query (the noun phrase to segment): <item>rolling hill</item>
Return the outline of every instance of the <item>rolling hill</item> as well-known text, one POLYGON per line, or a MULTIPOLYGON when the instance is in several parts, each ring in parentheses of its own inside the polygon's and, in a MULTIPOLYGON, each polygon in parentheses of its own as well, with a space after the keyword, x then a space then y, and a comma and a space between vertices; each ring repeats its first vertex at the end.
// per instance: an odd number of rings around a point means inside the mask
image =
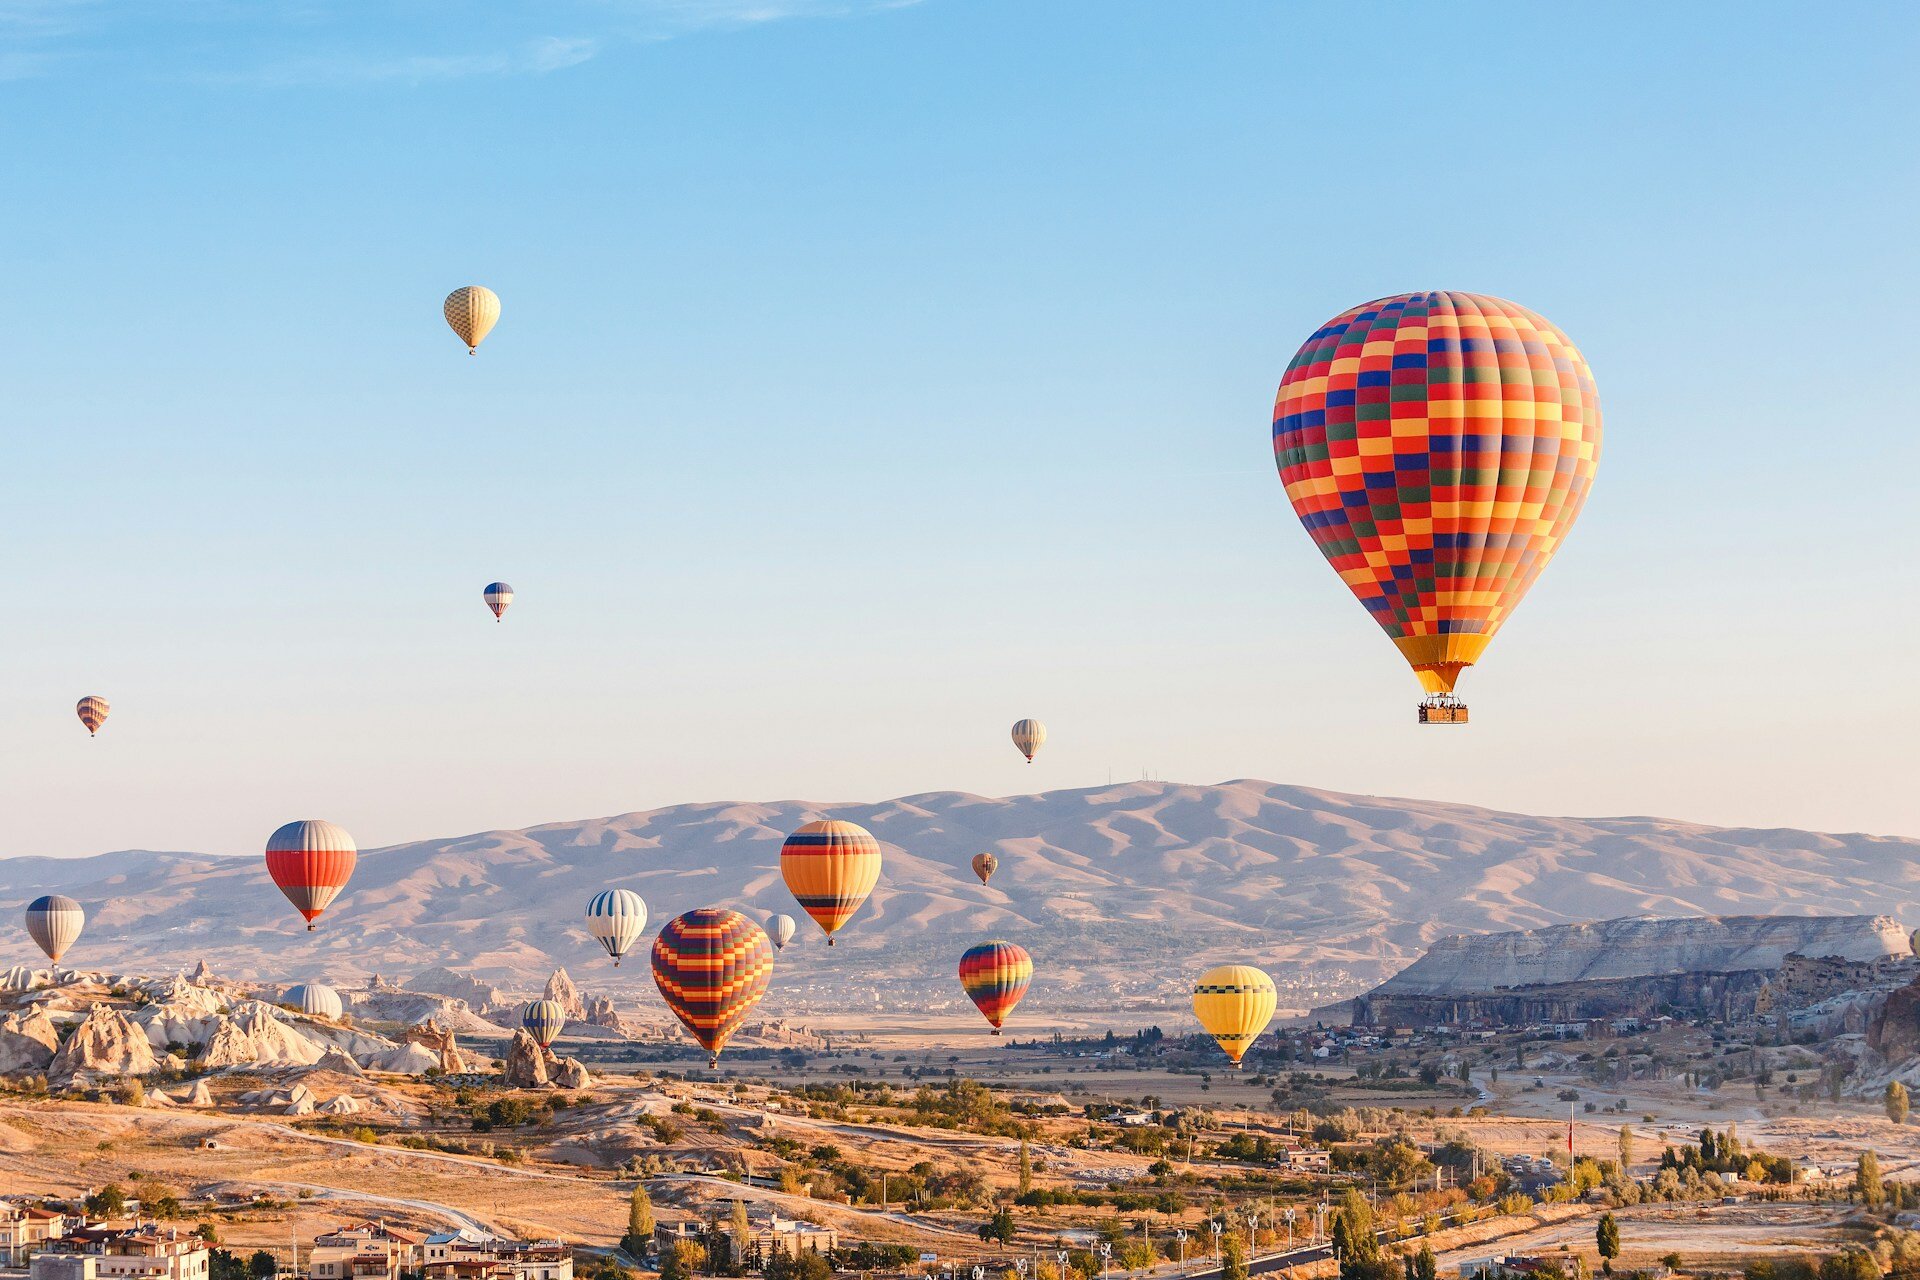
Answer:
MULTIPOLYGON (((1051 998, 1083 1008, 1140 1009, 1180 1005, 1182 981, 1202 962, 1248 956, 1273 968, 1287 1006, 1303 1008, 1362 990, 1413 960, 1436 937, 1635 915, 1882 914, 1920 923, 1920 840, 1718 828, 1652 818, 1544 819, 1438 802, 1359 797, 1243 779, 1210 787, 1148 782, 1002 798, 940 792, 873 803, 705 803, 364 851, 351 888, 314 934, 306 934, 256 859, 126 850, 82 859, 0 858, 0 907, 14 919, 33 896, 55 890, 81 899, 91 919, 69 962, 125 972, 165 973, 203 959, 234 977, 348 980, 374 972, 402 976, 439 964, 468 968, 509 988, 530 989, 561 964, 600 989, 652 997, 643 955, 614 971, 580 926, 579 912, 592 893, 615 883, 641 892, 657 924, 692 906, 734 905, 757 915, 794 909, 777 872, 783 834, 814 816, 842 817, 867 825, 886 845, 886 868, 875 896, 830 952, 807 920, 779 964, 792 1009, 894 1006, 950 978, 957 951, 975 939, 1004 935, 1029 947, 1051 998), (1003 863, 990 888, 971 877, 967 859, 990 847, 1003 863)), ((0 965, 44 961, 16 927, 0 943, 0 965)))

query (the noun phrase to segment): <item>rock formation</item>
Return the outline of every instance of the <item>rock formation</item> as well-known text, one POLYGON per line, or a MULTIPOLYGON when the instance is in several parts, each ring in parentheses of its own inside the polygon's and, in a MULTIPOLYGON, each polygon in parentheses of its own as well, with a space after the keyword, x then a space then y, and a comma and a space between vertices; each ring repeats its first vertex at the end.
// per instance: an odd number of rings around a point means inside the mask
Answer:
POLYGON ((435 1055, 439 1069, 450 1074, 464 1073, 469 1069, 464 1056, 456 1044, 455 1033, 451 1028, 443 1027, 438 1020, 430 1018, 426 1021, 409 1027, 404 1038, 406 1044, 418 1046, 435 1055))
POLYGON ((505 1006, 511 1002, 499 989, 478 980, 469 975, 447 967, 435 967, 421 973, 405 984, 407 990, 456 998, 464 1001, 474 1009, 482 1011, 505 1006))
POLYGON ((0 1019, 0 1075, 23 1073, 44 1072, 51 1063, 59 1046, 56 1028, 43 1010, 36 1006, 23 1013, 9 1014, 0 1019))
POLYGON ((609 997, 596 995, 585 998, 584 1021, 590 1025, 618 1031, 624 1030, 623 1023, 615 1008, 614 1001, 609 997))
POLYGON ((558 1061, 554 1066, 551 1075, 552 1083, 557 1087, 570 1090, 581 1090, 589 1087, 592 1082, 591 1077, 583 1065, 577 1059, 569 1057, 558 1061))
POLYGON ((56 1081, 70 1081, 78 1078, 135 1075, 145 1075, 155 1070, 158 1064, 147 1036, 119 1011, 105 1004, 95 1004, 54 1056, 48 1070, 49 1078, 56 1081))
POLYGON ((334 1115, 357 1114, 366 1109, 358 1098, 349 1094, 342 1094, 317 1108, 320 1112, 334 1115))
POLYGON ((189 980, 195 985, 206 986, 214 981, 214 976, 205 959, 201 958, 196 963, 193 969, 188 975, 189 980))
POLYGON ((212 1106, 214 1100, 206 1080, 199 1080, 187 1091, 177 1097, 176 1101, 183 1105, 201 1107, 212 1106))
POLYGON ((529 1033, 522 1029, 514 1032, 504 1062, 502 1081, 507 1087, 522 1088, 546 1087, 551 1082, 547 1066, 548 1053, 539 1046, 529 1033))
POLYGON ((1888 993, 1877 1014, 1869 1024, 1866 1032, 1868 1045, 1889 1064, 1898 1067, 1920 1056, 1920 981, 1888 993))
POLYGON ((543 992, 543 998, 560 1003, 568 1020, 586 1021, 586 1009, 580 993, 563 966, 550 976, 543 992))
POLYGON ((198 1063, 203 1069, 250 1064, 281 1064, 310 1065, 319 1061, 327 1051, 322 1046, 282 1020, 272 1008, 258 1002, 242 1002, 230 1016, 222 1015, 216 1019, 198 1063))

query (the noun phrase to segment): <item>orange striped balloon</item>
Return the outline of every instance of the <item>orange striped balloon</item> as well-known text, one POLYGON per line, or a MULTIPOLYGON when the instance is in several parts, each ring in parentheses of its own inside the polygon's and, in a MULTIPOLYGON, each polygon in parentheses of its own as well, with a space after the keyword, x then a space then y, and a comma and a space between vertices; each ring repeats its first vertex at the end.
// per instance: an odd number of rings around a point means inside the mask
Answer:
POLYGON ((717 1066, 718 1056, 768 988, 773 969, 773 946, 765 932, 740 912, 716 908, 693 909, 671 920, 657 937, 652 949, 652 973, 665 1003, 710 1056, 709 1066, 717 1066))
POLYGON ((106 699, 90 695, 79 700, 76 707, 77 715, 92 737, 109 716, 110 706, 106 699))
POLYGON ((843 927, 869 896, 881 872, 882 856, 878 841, 859 824, 835 820, 807 822, 786 839, 781 850, 781 871, 786 884, 802 908, 828 934, 828 946, 834 945, 833 934, 843 927))
POLYGON ((1005 1019, 1028 991, 1033 971, 1031 957, 1023 947, 1003 940, 993 940, 968 948, 959 962, 959 976, 964 989, 993 1028, 991 1035, 998 1035, 1005 1019))

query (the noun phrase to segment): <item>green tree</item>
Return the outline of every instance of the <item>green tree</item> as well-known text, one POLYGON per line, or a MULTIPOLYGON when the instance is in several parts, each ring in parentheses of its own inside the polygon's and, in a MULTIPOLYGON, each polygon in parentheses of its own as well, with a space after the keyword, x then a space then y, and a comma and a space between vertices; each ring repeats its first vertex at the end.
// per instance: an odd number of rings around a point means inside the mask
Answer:
POLYGON ((1666 1254, 1662 1258, 1662 1264, 1670 1271, 1678 1271, 1684 1266, 1683 1256, 1676 1252, 1666 1254))
POLYGON ((676 1241, 660 1257, 660 1280, 690 1280, 694 1273, 706 1260, 706 1250, 693 1240, 681 1239, 676 1241))
POLYGON ((1437 1261, 1429 1245, 1423 1241, 1421 1248, 1418 1253, 1404 1259, 1405 1280, 1437 1280, 1437 1261))
POLYGON ((1364 1196, 1356 1189, 1350 1187, 1343 1193, 1333 1219, 1332 1239, 1340 1264, 1340 1280, 1400 1280, 1395 1274, 1398 1269, 1382 1256, 1375 1235, 1372 1208, 1364 1196))
POLYGON ((278 1272, 278 1264, 273 1254, 263 1249, 254 1252, 249 1258, 248 1267, 249 1274, 256 1280, 268 1280, 278 1272))
POLYGON ((1862 1204, 1869 1209, 1878 1209, 1884 1204, 1886 1196, 1876 1153, 1869 1149, 1859 1155, 1856 1171, 1856 1188, 1862 1204))
POLYGON ((247 1280, 247 1271, 245 1263, 233 1253, 221 1248, 212 1248, 209 1255, 209 1280, 247 1280))
POLYGON ((1596 1230, 1596 1249, 1602 1260, 1602 1268, 1604 1273, 1611 1275, 1613 1260, 1620 1255, 1620 1235, 1618 1222, 1612 1212, 1606 1212, 1600 1217, 1596 1230))
POLYGON ((1021 1138, 1019 1146, 1018 1182, 1018 1193, 1024 1195, 1032 1190, 1032 1166, 1027 1139, 1021 1138))
POLYGON ((1011 1243, 1015 1232, 1015 1224, 1013 1216, 1008 1208, 1003 1205, 979 1229, 980 1238, 989 1241, 996 1241, 1003 1245, 1011 1243))
POLYGON ((1630 1124, 1623 1124, 1619 1130, 1618 1139, 1618 1149, 1621 1173, 1626 1173, 1630 1168, 1632 1162, 1634 1146, 1634 1134, 1630 1124))
POLYGON ((621 1240, 621 1248, 637 1261, 641 1260, 650 1247, 655 1228, 654 1213, 644 1184, 637 1184, 631 1194, 626 1231, 621 1240))
POLYGON ((746 1206, 743 1199, 734 1199, 732 1207, 730 1221, 730 1261, 734 1274, 739 1274, 745 1269, 752 1240, 752 1233, 746 1206))
POLYGON ((1882 1272, 1874 1257, 1864 1249, 1850 1248, 1823 1259, 1818 1270, 1818 1280, 1880 1280, 1882 1272))
POLYGON ((1221 1280, 1249 1280, 1249 1271, 1245 1246, 1237 1232, 1228 1231, 1221 1238, 1222 1257, 1221 1280))
POLYGON ((1890 1120, 1898 1126, 1906 1123, 1910 1108, 1908 1092, 1903 1084, 1897 1080, 1892 1080, 1886 1086, 1884 1101, 1887 1114, 1890 1120))

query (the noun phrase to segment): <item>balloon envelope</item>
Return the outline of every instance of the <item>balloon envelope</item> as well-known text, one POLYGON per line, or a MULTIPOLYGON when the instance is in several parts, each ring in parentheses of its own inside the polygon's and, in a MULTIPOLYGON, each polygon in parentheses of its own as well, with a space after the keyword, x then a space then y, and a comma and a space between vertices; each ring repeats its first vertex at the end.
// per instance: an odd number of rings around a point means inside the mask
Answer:
POLYGON ((848 921, 870 894, 880 874, 883 854, 876 839, 860 825, 846 821, 828 820, 805 823, 786 839, 781 850, 781 869, 784 881, 802 908, 827 933, 832 946, 832 935, 848 921))
POLYGON ((644 902, 637 893, 626 889, 610 889, 598 894, 589 902, 585 915, 587 929, 614 960, 616 965, 643 933, 649 916, 644 902))
POLYGON ((1457 292, 1426 292, 1380 299, 1346 311, 1318 329, 1292 359, 1277 391, 1272 428, 1276 462, 1292 506, 1321 553, 1397 646, 1429 694, 1451 693, 1462 670, 1474 662, 1557 550, 1585 503, 1602 444, 1597 387, 1582 355, 1559 329, 1530 310, 1500 299, 1457 292))
POLYGON ((289 988, 284 995, 282 1002, 298 1006, 306 1015, 337 1021, 344 1015, 344 1004, 336 990, 323 984, 300 984, 289 988))
POLYGON ((95 735, 110 714, 110 706, 106 699, 90 695, 79 700, 76 706, 77 715, 91 736, 95 735))
POLYGON ((1011 732, 1012 740, 1025 757, 1028 763, 1032 763, 1036 752, 1045 741, 1047 735, 1046 726, 1036 719, 1027 718, 1016 721, 1011 732))
POLYGON ((30 937, 53 962, 58 963, 68 949, 78 938, 84 926, 85 914, 79 902, 63 895, 46 895, 32 901, 25 911, 25 926, 30 937))
POLYGON ((521 1025, 541 1048, 548 1048, 561 1033, 566 1023, 565 1009, 559 1002, 547 999, 537 999, 523 1007, 521 1025))
POLYGON ((1215 967, 1198 978, 1193 990, 1193 1008, 1202 1026, 1220 1045, 1237 1068, 1246 1052, 1270 1022, 1276 1007, 1277 995, 1273 980, 1265 973, 1255 967, 1235 964, 1215 967))
POLYGON ((774 965, 772 944, 760 927, 738 911, 705 907, 684 913, 668 922, 652 944, 652 973, 664 1001, 709 1056, 710 1066, 768 988, 774 965))
POLYGON ((487 585, 483 591, 484 600, 497 620, 501 617, 513 601, 514 595, 512 587, 504 582, 494 582, 487 585))
POLYGON ((265 860, 272 879, 312 928, 314 921, 336 898, 349 880, 357 860, 357 848, 351 836, 338 826, 322 820, 296 820, 276 829, 266 845, 265 860))
POLYGON ((971 861, 971 868, 984 886, 998 868, 999 860, 992 852, 983 852, 975 855, 971 861))
POLYGON ((777 913, 770 916, 766 923, 766 929, 776 950, 783 950, 794 935, 796 924, 792 917, 784 913, 777 913))
POLYGON ((443 304, 443 313, 448 324, 472 354, 498 321, 501 311, 500 299, 490 290, 482 286, 467 286, 455 290, 447 296, 443 304))
POLYGON ((1024 996, 1031 982, 1033 968, 1030 953, 1016 944, 1001 940, 993 940, 968 948, 959 962, 959 976, 964 990, 993 1028, 996 1036, 1006 1017, 1024 996))

